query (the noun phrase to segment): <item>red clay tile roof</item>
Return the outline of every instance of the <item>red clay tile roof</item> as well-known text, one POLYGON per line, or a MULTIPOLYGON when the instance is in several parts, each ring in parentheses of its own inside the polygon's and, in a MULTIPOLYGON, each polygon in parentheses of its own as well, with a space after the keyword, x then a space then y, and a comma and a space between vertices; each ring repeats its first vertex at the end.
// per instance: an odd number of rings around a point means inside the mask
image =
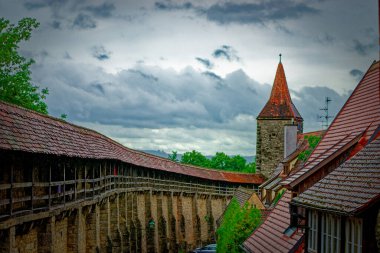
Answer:
POLYGON ((268 101, 260 113, 257 118, 259 119, 272 118, 297 118, 302 120, 302 118, 298 111, 292 102, 288 88, 285 74, 283 66, 281 62, 280 62, 277 69, 275 78, 270 97, 268 101))
POLYGON ((310 156, 307 162, 303 168, 293 175, 284 180, 282 184, 293 187, 302 181, 302 178, 311 173, 315 167, 317 171, 317 166, 327 158, 335 154, 338 150, 363 133, 363 138, 368 140, 380 123, 380 75, 379 70, 380 62, 373 63, 338 114, 330 126, 320 142, 310 156))
POLYGON ((360 211, 369 206, 372 202, 380 200, 380 138, 378 137, 369 144, 352 158, 341 165, 320 181, 291 201, 297 205, 302 205, 312 208, 328 210, 339 213, 350 214, 360 211))
POLYGON ((264 222, 259 227, 255 229, 251 236, 245 240, 242 246, 248 252, 261 252, 265 253, 272 252, 288 252, 293 249, 293 248, 301 238, 303 234, 298 231, 296 231, 293 235, 289 237, 284 234, 284 231, 289 227, 290 223, 289 203, 291 199, 291 191, 286 191, 277 204, 269 214, 264 222))
POLYGON ((176 163, 164 158, 158 157, 127 148, 113 140, 92 130, 81 127, 44 115, 16 106, 5 103, 0 101, 0 149, 7 150, 14 150, 63 156, 84 158, 117 160, 143 167, 186 175, 211 180, 238 183, 243 183, 260 184, 264 182, 264 178, 258 174, 225 172, 176 163))

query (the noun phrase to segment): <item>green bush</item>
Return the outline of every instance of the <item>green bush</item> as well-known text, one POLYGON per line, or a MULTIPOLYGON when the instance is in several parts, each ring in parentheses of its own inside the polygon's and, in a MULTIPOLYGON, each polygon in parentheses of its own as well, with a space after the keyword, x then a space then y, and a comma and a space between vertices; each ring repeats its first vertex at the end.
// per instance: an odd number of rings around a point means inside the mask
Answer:
POLYGON ((261 218, 261 214, 260 210, 247 203, 241 208, 239 204, 235 197, 233 197, 224 215, 222 223, 217 231, 217 252, 223 253, 226 252, 232 253, 241 252, 240 245, 249 237, 256 227, 260 224, 261 218))

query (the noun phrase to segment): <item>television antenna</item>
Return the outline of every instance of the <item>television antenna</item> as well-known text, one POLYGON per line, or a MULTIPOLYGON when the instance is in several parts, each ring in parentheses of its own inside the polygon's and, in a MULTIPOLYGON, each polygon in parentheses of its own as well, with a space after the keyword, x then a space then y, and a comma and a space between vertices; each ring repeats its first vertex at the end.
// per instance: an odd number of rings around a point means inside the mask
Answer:
POLYGON ((329 125, 329 119, 334 117, 331 115, 329 115, 329 103, 332 101, 331 98, 327 97, 325 97, 325 106, 319 110, 323 111, 323 115, 318 115, 319 121, 321 122, 322 126, 322 130, 325 129, 327 129, 329 125))

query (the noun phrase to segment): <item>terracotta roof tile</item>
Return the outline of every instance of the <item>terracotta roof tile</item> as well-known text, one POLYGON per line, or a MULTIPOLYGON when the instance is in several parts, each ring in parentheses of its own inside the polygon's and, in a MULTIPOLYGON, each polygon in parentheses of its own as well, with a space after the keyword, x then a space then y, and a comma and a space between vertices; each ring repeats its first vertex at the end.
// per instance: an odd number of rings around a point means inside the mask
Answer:
POLYGON ((285 74, 283 66, 281 62, 280 62, 277 69, 275 78, 270 97, 268 101, 262 110, 259 114, 257 118, 259 119, 268 118, 297 118, 302 120, 302 118, 298 111, 292 102, 288 88, 285 74))
POLYGON ((350 214, 358 211, 368 206, 371 202, 379 199, 380 195, 380 137, 370 143, 353 157, 344 163, 320 181, 294 199, 293 202, 300 205, 308 206, 312 208, 325 209, 335 212, 350 214))
POLYGON ((0 101, 0 149, 7 150, 17 150, 21 151, 84 158, 117 160, 143 167, 212 180, 239 183, 261 184, 264 180, 263 176, 258 174, 226 172, 202 168, 173 162, 167 159, 148 154, 128 148, 107 137, 92 130, 74 125, 49 116, 44 115, 16 106, 5 103, 0 101))
POLYGON ((291 194, 290 191, 286 191, 277 204, 269 214, 264 222, 257 228, 254 231, 250 237, 244 241, 243 245, 242 245, 245 250, 249 252, 261 252, 265 253, 270 252, 289 252, 297 243, 301 238, 303 234, 297 231, 293 235, 289 237, 284 234, 284 231, 289 227, 290 223, 289 203, 291 198, 291 194))
POLYGON ((380 75, 379 70, 380 62, 375 63, 373 63, 338 114, 331 124, 327 131, 320 142, 310 156, 307 162, 303 168, 293 175, 284 180, 282 184, 293 187, 302 181, 301 177, 312 171, 314 167, 328 157, 332 156, 344 143, 348 143, 347 138, 354 138, 364 132, 364 138, 368 139, 374 132, 377 127, 380 123, 380 75))

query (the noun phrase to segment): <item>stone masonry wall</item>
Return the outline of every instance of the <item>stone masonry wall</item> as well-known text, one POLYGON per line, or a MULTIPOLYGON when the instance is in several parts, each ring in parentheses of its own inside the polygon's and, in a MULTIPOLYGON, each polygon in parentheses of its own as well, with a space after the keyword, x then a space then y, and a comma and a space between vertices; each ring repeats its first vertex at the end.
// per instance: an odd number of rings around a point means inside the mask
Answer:
POLYGON ((188 251, 211 242, 215 239, 215 221, 223 212, 226 202, 226 198, 208 195, 186 194, 179 194, 145 191, 111 195, 98 202, 71 209, 66 211, 51 213, 51 217, 45 217, 27 225, 13 226, 6 230, 0 231, 0 252, 18 253, 27 252, 51 252, 55 253, 86 252, 110 252, 114 253, 121 252, 178 252, 179 250, 188 251), (149 233, 149 222, 152 218, 154 220, 153 233, 149 233))
POLYGON ((37 230, 38 229, 34 228, 26 234, 20 235, 16 235, 16 239, 17 245, 16 243, 17 251, 17 252, 22 253, 36 253, 38 252, 37 243, 38 242, 37 237, 37 230))
POLYGON ((256 157, 256 161, 257 171, 262 173, 266 178, 270 177, 273 172, 278 164, 284 157, 284 125, 291 124, 291 120, 278 120, 268 119, 264 120, 262 119, 257 121, 257 136, 256 157))

